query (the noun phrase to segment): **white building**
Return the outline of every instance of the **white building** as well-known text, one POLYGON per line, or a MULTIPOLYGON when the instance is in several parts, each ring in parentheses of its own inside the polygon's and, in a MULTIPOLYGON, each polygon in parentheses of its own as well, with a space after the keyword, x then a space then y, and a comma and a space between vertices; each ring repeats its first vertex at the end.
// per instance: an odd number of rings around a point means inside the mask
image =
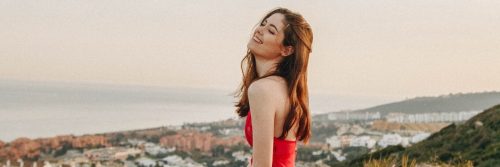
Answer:
MULTIPOLYGON (((164 154, 171 152, 172 149, 166 149, 156 144, 148 142, 144 144, 144 148, 145 152, 149 154, 149 155, 153 155, 164 154)), ((175 149, 174 150, 175 152, 175 149)))
POLYGON ((123 148, 125 149, 116 150, 118 151, 114 152, 114 159, 125 160, 129 155, 132 156, 136 156, 142 154, 143 152, 142 150, 133 148, 123 148))
POLYGON ((168 156, 162 159, 162 161, 163 161, 170 165, 178 164, 182 164, 183 162, 183 161, 182 157, 181 157, 177 155, 170 155, 172 156, 168 156))
POLYGON ((84 154, 87 158, 93 161, 105 161, 120 160, 124 160, 130 155, 135 156, 141 154, 142 154, 142 150, 133 148, 115 147, 109 147, 107 148, 94 149, 86 151, 85 150, 84 154))
POLYGON ((349 130, 349 125, 341 124, 343 125, 341 125, 337 127, 337 132, 336 130, 337 135, 341 135, 348 132, 349 130))
POLYGON ((328 114, 328 119, 331 120, 363 120, 367 121, 370 120, 374 120, 381 119, 381 115, 380 112, 374 112, 376 113, 368 112, 362 113, 344 112, 335 112, 328 114))
POLYGON ((417 143, 428 138, 429 136, 430 138, 431 133, 419 133, 415 135, 411 138, 411 143, 417 143))
POLYGON ((409 146, 410 142, 409 140, 411 140, 407 137, 402 137, 401 140, 401 144, 404 148, 405 147, 409 146))
POLYGON ((316 150, 318 151, 313 151, 311 154, 314 156, 320 155, 324 152, 321 150, 316 150))
POLYGON ((210 130, 212 128, 209 126, 202 126, 204 127, 200 127, 199 130, 203 132, 206 131, 210 130))
POLYGON ((325 139, 327 144, 329 144, 331 148, 335 148, 346 147, 350 146, 351 140, 355 137, 351 135, 343 135, 341 136, 332 136, 326 139, 325 139))
POLYGON ((69 165, 72 166, 72 163, 79 164, 81 163, 82 164, 90 163, 90 160, 83 154, 79 152, 81 151, 75 150, 68 150, 65 154, 56 158, 57 161, 61 164, 69 165))
POLYGON ((217 131, 223 135, 228 136, 233 136, 240 135, 242 132, 242 130, 237 128, 223 128, 225 129, 219 129, 221 130, 217 131))
POLYGON ((252 155, 248 154, 247 154, 243 151, 236 151, 238 152, 233 152, 232 154, 232 158, 233 156, 236 160, 245 162, 249 160, 249 157, 252 155))
POLYGON ((350 142, 350 146, 353 147, 366 147, 368 146, 368 142, 370 139, 370 137, 368 136, 359 136, 361 137, 356 137, 351 140, 350 142))
POLYGON ((144 145, 142 144, 146 143, 146 141, 137 139, 129 139, 127 140, 128 142, 129 143, 133 146, 144 145))
POLYGON ((439 112, 427 113, 411 114, 395 113, 391 113, 386 116, 386 120, 389 122, 408 123, 419 123, 440 122, 454 122, 465 121, 482 112, 480 111, 462 111, 460 112, 439 112))
POLYGON ((372 139, 369 139, 366 144, 367 144, 367 148, 371 149, 372 148, 376 145, 376 140, 372 139))
POLYGON ((183 158, 177 155, 170 155, 172 156, 168 156, 162 159, 162 161, 166 163, 166 164, 163 165, 163 167, 201 167, 204 166, 200 164, 191 159, 192 158, 187 157, 186 159, 181 159, 183 158))
POLYGON ((214 161, 212 165, 215 166, 226 165, 230 163, 230 161, 226 160, 216 160, 218 161, 214 161))
POLYGON ((381 140, 378 141, 378 145, 384 148, 388 146, 395 145, 397 145, 401 143, 402 141, 402 137, 398 134, 386 134, 388 135, 384 135, 381 140))
POLYGON ((154 166, 156 165, 156 161, 152 159, 144 157, 142 157, 138 159, 134 162, 140 166, 144 166, 148 167, 150 166, 154 166))
POLYGON ((331 148, 339 148, 341 147, 341 143, 339 138, 337 137, 339 136, 332 136, 328 138, 326 138, 326 143, 329 144, 331 148))
MULTIPOLYGON (((52 166, 48 161, 44 161, 44 163, 43 167, 52 167, 52 166)), ((8 167, 11 165, 9 164, 8 164, 8 167)), ((8 162, 9 162, 9 161, 8 160, 8 162)))
POLYGON ((350 142, 350 146, 353 147, 365 147, 370 148, 370 149, 374 147, 376 143, 376 141, 369 136, 359 136, 361 137, 356 137, 351 140, 350 142))
POLYGON ((351 125, 350 132, 351 132, 356 135, 359 135, 361 134, 366 130, 363 128, 359 125, 353 125, 352 127, 351 125))
POLYGON ((345 160, 346 158, 346 157, 341 155, 341 153, 334 151, 329 152, 333 155, 334 155, 335 158, 339 161, 340 161, 340 162, 345 160))

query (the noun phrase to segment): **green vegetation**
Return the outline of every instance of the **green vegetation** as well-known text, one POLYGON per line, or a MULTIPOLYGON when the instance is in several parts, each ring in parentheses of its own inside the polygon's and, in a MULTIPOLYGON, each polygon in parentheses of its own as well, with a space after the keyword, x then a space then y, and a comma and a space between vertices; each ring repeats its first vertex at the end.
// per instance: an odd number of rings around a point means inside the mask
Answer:
POLYGON ((328 156, 329 152, 325 151, 322 151, 316 148, 310 147, 298 147, 296 158, 297 161, 312 162, 322 159, 324 159, 328 156), (319 154, 315 155, 312 153, 316 151, 320 151, 319 154))
POLYGON ((401 159, 402 155, 408 155, 409 159, 414 159, 419 163, 426 162, 435 164, 466 165, 470 163, 474 166, 482 167, 491 166, 495 164, 500 164, 500 105, 497 105, 477 115, 461 125, 452 124, 438 132, 430 136, 429 138, 406 149, 400 146, 391 146, 373 153, 365 155, 345 163, 346 166, 362 166, 362 163, 378 160, 377 162, 389 159, 401 159))
POLYGON ((488 166, 484 164, 500 164, 500 105, 497 105, 472 118, 462 125, 457 125, 453 124, 432 135, 428 139, 409 148, 404 152, 411 156, 410 157, 415 158, 419 161, 423 161, 436 160, 444 162, 455 163, 467 160, 472 160, 475 166, 488 166))
POLYGON ((58 157, 63 155, 67 153, 66 152, 70 149, 72 149, 72 148, 71 144, 67 142, 63 142, 61 147, 54 151, 54 157, 58 157))
POLYGON ((324 122, 322 123, 318 123, 321 125, 313 125, 312 132, 312 134, 314 134, 311 138, 311 142, 324 142, 326 138, 327 138, 337 134, 337 129, 333 122, 328 123, 324 122))

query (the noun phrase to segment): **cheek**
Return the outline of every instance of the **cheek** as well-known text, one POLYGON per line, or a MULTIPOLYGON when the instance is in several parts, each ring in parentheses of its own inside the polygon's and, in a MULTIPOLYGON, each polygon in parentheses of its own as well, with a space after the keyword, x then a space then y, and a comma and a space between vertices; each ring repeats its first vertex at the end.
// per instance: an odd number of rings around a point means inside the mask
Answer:
POLYGON ((278 42, 274 41, 269 43, 268 44, 266 47, 268 50, 270 52, 274 54, 280 53, 280 44, 278 42))
POLYGON ((280 43, 275 39, 277 38, 272 37, 268 37, 270 38, 266 39, 264 45, 266 45, 266 47, 274 49, 278 49, 279 50, 280 43))

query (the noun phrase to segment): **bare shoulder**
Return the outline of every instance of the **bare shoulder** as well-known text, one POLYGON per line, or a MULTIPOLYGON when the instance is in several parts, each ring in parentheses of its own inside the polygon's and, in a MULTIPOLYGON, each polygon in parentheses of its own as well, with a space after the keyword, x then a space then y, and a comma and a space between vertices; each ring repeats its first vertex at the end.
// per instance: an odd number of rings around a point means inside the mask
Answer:
POLYGON ((253 82, 248 89, 248 98, 251 110, 252 110, 252 120, 255 121, 254 123, 273 127, 274 117, 275 113, 282 110, 282 105, 285 104, 286 97, 286 93, 283 92, 286 90, 284 86, 286 83, 278 77, 271 76, 269 77, 263 78, 253 82), (270 122, 272 124, 266 124, 270 122))
POLYGON ((251 84, 248 89, 248 94, 251 95, 258 95, 256 96, 267 95, 272 96, 281 95, 277 92, 283 92, 281 91, 286 90, 286 81, 284 78, 276 76, 268 76, 270 77, 263 78, 256 81, 251 84))

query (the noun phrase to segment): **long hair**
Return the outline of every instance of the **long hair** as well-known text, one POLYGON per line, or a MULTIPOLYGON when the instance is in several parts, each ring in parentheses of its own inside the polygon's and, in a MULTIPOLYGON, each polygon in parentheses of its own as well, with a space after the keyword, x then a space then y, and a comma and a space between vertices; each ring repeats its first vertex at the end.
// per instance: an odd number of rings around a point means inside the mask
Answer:
POLYGON ((248 49, 246 55, 241 62, 241 70, 243 75, 242 82, 234 97, 241 98, 236 102, 235 107, 237 107, 236 112, 241 117, 247 116, 250 108, 248 97, 248 88, 252 82, 268 76, 275 75, 285 78, 288 90, 288 96, 290 103, 290 111, 287 116, 283 128, 283 132, 278 139, 284 139, 295 124, 298 124, 298 129, 296 133, 297 140, 302 141, 307 144, 311 136, 311 117, 309 107, 309 102, 307 80, 307 70, 309 55, 311 51, 313 36, 311 27, 301 15, 284 8, 277 8, 268 13, 261 21, 261 23, 266 19, 276 13, 284 14, 285 24, 289 24, 284 30, 285 37, 281 43, 285 46, 293 46, 294 52, 276 64, 276 71, 266 74, 261 77, 258 77, 256 66, 255 56, 248 49))

